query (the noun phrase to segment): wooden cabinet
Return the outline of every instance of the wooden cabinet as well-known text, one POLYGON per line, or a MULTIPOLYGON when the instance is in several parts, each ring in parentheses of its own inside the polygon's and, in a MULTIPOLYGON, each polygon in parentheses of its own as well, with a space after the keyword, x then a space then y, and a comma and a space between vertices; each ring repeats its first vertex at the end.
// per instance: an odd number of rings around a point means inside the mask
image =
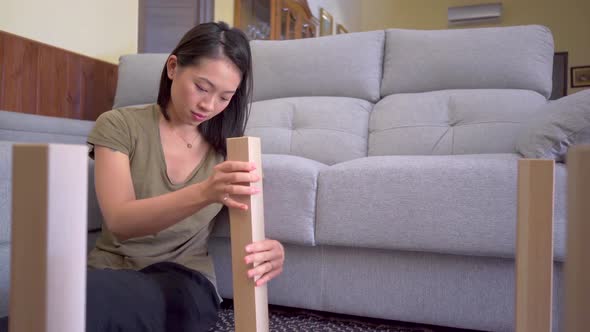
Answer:
POLYGON ((234 15, 234 25, 245 32, 250 39, 265 39, 276 40, 295 39, 316 37, 319 24, 318 19, 313 16, 306 0, 235 0, 234 15))

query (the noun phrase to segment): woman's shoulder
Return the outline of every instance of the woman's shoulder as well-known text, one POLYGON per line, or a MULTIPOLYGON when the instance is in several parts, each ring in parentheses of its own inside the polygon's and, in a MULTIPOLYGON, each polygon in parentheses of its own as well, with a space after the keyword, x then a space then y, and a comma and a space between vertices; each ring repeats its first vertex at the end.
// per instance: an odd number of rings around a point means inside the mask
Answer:
POLYGON ((151 120, 158 111, 159 113, 159 106, 156 104, 147 104, 145 105, 139 105, 123 107, 110 110, 101 114, 100 117, 118 118, 126 120, 151 120))
POLYGON ((107 123, 113 124, 119 127, 127 127, 129 128, 138 126, 143 128, 154 123, 158 118, 157 114, 159 111, 159 106, 156 104, 150 104, 144 105, 123 107, 110 110, 103 113, 96 119, 97 126, 107 123))

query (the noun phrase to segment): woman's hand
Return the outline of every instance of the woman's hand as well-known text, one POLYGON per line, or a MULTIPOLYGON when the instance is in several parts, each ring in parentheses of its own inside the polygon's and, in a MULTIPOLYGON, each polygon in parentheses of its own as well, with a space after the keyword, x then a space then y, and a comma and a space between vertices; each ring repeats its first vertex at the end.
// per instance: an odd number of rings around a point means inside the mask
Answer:
POLYGON ((249 278, 254 278, 256 281, 256 286, 261 286, 282 273, 285 256, 283 247, 279 241, 267 239, 265 240, 252 243, 246 246, 246 252, 249 253, 245 258, 245 262, 249 264, 253 263, 253 268, 247 271, 249 278))
POLYGON ((208 179, 203 182, 205 189, 205 194, 209 202, 216 202, 221 203, 230 208, 238 208, 243 210, 247 210, 248 206, 232 199, 230 195, 253 195, 260 192, 259 188, 249 186, 244 184, 260 181, 260 177, 252 172, 256 169, 255 164, 247 162, 231 161, 224 161, 214 167, 214 171, 208 179))

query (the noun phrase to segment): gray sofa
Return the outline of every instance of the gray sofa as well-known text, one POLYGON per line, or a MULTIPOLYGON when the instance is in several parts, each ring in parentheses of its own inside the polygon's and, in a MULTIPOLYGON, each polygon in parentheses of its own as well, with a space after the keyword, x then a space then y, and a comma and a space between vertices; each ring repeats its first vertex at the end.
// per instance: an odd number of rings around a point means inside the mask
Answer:
MULTIPOLYGON (((540 26, 432 31, 386 30, 282 42, 252 41, 254 60, 254 100, 247 134, 262 138, 266 234, 285 243, 286 260, 284 273, 269 285, 269 301, 273 304, 396 320, 493 331, 512 331, 514 324, 514 258, 516 219, 516 194, 517 138, 523 127, 548 100, 552 83, 553 40, 549 30, 540 26)), ((11 141, 63 142, 83 144, 93 122, 46 118, 38 116, 0 112, 0 148, 0 316, 6 314, 8 283, 11 141)), ((122 56, 114 108, 154 102, 165 53, 122 56)), ((555 224, 554 331, 559 323, 559 310, 563 302, 562 267, 564 256, 566 167, 559 162, 556 167, 555 224)), ((219 289, 223 297, 232 297, 231 266, 227 214, 221 212, 209 247, 215 261, 219 289)), ((99 232, 101 221, 90 177, 89 244, 99 232)))

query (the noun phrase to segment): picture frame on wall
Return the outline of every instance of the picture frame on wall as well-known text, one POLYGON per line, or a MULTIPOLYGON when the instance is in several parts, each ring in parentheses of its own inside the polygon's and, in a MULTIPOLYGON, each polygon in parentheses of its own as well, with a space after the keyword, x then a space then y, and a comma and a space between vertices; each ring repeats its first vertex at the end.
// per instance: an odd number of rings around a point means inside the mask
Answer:
POLYGON ((573 88, 590 87, 590 66, 578 66, 576 67, 572 67, 570 75, 571 79, 571 87, 573 88))
POLYGON ((336 29, 336 33, 339 34, 349 33, 348 32, 348 31, 342 24, 338 24, 336 29))
POLYGON ((552 77, 553 81, 551 97, 548 99, 553 100, 558 99, 567 95, 567 90, 568 56, 568 52, 554 52, 553 67, 553 73, 552 77))
POLYGON ((323 8, 320 8, 320 36, 325 36, 334 34, 333 33, 333 17, 328 11, 323 8))

